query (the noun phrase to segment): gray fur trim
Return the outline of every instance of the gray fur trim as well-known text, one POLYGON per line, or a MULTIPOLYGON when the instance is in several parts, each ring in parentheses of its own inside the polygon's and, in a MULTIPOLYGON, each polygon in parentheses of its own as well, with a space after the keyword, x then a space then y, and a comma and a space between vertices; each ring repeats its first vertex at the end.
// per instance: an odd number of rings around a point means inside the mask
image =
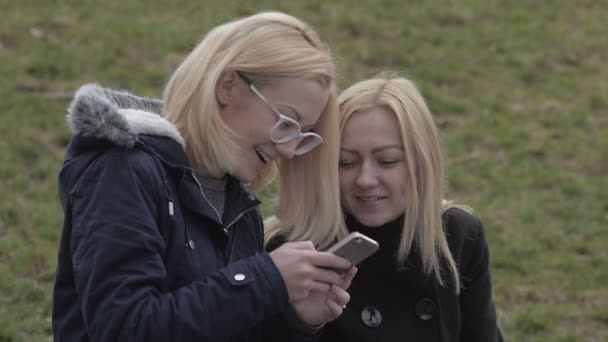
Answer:
POLYGON ((139 134, 149 134, 169 137, 177 141, 183 147, 184 141, 175 126, 161 116, 162 104, 160 100, 136 96, 126 92, 103 88, 96 84, 88 84, 81 87, 76 93, 72 102, 69 107, 66 119, 73 133, 108 140, 119 147, 130 148, 137 142, 139 134))

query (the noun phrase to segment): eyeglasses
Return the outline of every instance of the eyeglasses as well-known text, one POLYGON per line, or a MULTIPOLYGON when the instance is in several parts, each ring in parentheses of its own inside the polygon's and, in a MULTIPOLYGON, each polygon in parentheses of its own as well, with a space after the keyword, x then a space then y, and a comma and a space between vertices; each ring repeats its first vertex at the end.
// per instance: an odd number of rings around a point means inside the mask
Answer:
POLYGON ((270 130, 270 139, 275 143, 280 144, 289 142, 293 140, 300 140, 295 151, 295 155, 302 155, 310 151, 322 143, 323 141, 322 137, 316 133, 310 132, 302 133, 300 124, 296 121, 282 114, 263 96, 250 79, 239 72, 236 72, 239 76, 248 86, 255 95, 274 113, 278 120, 277 121, 270 130))

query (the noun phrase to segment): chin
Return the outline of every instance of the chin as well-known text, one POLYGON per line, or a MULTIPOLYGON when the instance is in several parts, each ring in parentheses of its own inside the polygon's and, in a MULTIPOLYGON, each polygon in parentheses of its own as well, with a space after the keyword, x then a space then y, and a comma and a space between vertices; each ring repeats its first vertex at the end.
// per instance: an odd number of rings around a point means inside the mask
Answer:
POLYGON ((368 214, 369 215, 363 214, 358 214, 360 215, 355 215, 355 218, 362 224, 368 227, 378 227, 383 225, 391 221, 388 215, 368 214))
POLYGON ((241 164, 238 168, 232 175, 240 181, 241 183, 246 184, 252 183, 258 176, 261 170, 261 169, 256 167, 252 167, 251 164, 241 164))
POLYGON ((253 183, 256 178, 257 177, 241 177, 243 178, 239 178, 240 183, 245 184, 249 184, 253 183))
POLYGON ((257 173, 256 175, 252 175, 252 174, 247 172, 243 172, 243 170, 241 170, 236 172, 232 175, 237 179, 238 179, 240 183, 247 184, 248 184, 254 181, 257 176, 257 173))

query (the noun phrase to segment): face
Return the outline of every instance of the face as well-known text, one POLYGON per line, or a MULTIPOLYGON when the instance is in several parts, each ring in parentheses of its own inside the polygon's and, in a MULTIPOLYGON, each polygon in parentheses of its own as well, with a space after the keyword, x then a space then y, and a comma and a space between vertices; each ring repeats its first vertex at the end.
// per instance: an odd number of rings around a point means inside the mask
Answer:
MULTIPOLYGON (((253 182, 269 161, 281 158, 290 159, 296 155, 296 149, 300 140, 296 139, 283 143, 274 143, 270 136, 271 129, 277 122, 277 115, 250 89, 248 84, 235 73, 231 73, 221 81, 218 91, 218 99, 223 106, 221 116, 226 125, 238 135, 237 143, 242 148, 238 166, 232 175, 244 183, 253 182)), ((311 132, 327 103, 330 92, 315 80, 302 78, 285 78, 274 81, 271 85, 257 88, 270 105, 277 109, 280 113, 296 121, 302 127, 302 133, 311 132)))
POLYGON ((382 108, 374 108, 369 110, 355 113, 349 118, 342 133, 339 166, 340 189, 342 206, 361 223, 367 226, 376 227, 392 221, 404 213, 406 201, 405 188, 405 163, 403 147, 397 119, 392 112, 382 108))

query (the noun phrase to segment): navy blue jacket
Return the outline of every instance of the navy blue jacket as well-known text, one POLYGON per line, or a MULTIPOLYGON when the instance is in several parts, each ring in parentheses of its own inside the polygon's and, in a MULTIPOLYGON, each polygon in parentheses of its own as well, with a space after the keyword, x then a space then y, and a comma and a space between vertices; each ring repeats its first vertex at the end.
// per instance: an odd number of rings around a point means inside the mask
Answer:
POLYGON ((183 142, 176 129, 157 114, 161 108, 160 102, 89 85, 79 90, 69 112, 68 119, 74 132, 59 179, 59 193, 65 216, 53 296, 53 333, 56 341, 306 341, 314 339, 308 331, 295 329, 285 322, 285 312, 289 312, 288 295, 279 271, 263 248, 263 226, 256 198, 245 190, 235 178, 227 177, 225 210, 221 218, 206 199, 183 150, 183 142))

